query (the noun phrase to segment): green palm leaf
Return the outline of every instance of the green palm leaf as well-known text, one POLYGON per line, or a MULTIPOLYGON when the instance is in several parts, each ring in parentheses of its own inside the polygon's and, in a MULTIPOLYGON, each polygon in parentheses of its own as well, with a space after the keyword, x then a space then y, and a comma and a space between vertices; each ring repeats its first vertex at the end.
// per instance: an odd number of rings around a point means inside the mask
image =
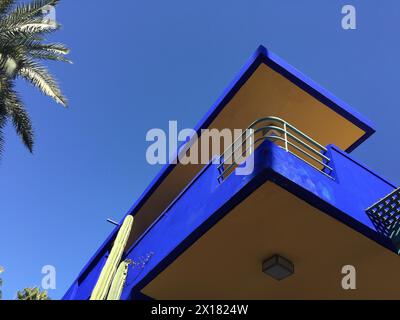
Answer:
POLYGON ((19 25, 25 24, 30 21, 31 21, 41 15, 43 9, 47 6, 56 6, 60 0, 34 0, 27 4, 24 3, 17 5, 14 10, 7 15, 3 20, 8 25, 13 28, 17 27, 19 25))
POLYGON ((46 60, 59 61, 68 63, 72 64, 72 62, 70 59, 66 58, 62 55, 61 55, 46 51, 47 50, 32 50, 29 54, 30 54, 30 56, 37 59, 46 60))
POLYGON ((28 114, 23 105, 23 104, 18 95, 13 88, 13 84, 9 82, 5 82, 2 86, 3 89, 0 95, 0 99, 3 103, 7 118, 10 118, 18 135, 19 135, 23 142, 30 152, 33 152, 34 137, 32 125, 28 114))
POLYGON ((66 55, 69 54, 70 50, 63 44, 59 43, 54 43, 44 44, 40 42, 32 42, 27 48, 28 50, 35 51, 45 51, 51 53, 62 55, 66 55))
POLYGON ((46 95, 54 99, 57 103, 67 106, 67 99, 62 95, 61 91, 57 82, 48 71, 45 67, 41 66, 39 63, 27 60, 29 61, 24 62, 19 70, 18 75, 23 78, 30 82, 39 89, 46 95))
POLYGON ((12 7, 15 3, 15 0, 0 0, 0 15, 2 15, 6 14, 10 11, 12 7))
POLYGON ((4 147, 3 129, 8 120, 12 122, 17 133, 21 138, 25 146, 32 152, 34 143, 34 136, 31 122, 22 100, 14 88, 14 82, 16 78, 24 79, 61 105, 67 106, 67 99, 62 93, 56 80, 44 65, 40 64, 39 60, 58 61, 72 63, 66 56, 70 51, 65 45, 58 43, 48 43, 44 40, 46 35, 59 29, 58 23, 50 23, 44 19, 44 9, 48 6, 56 6, 60 0, 32 0, 28 3, 15 0, 0 0, 0 156, 4 147))

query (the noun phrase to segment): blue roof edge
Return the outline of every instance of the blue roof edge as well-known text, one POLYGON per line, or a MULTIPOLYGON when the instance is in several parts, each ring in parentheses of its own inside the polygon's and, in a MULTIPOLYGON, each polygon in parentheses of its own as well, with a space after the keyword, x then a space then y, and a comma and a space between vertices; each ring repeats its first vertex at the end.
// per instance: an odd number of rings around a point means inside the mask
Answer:
POLYGON ((374 133, 376 132, 374 123, 353 108, 347 103, 337 97, 332 93, 315 82, 278 56, 271 52, 266 48, 264 46, 260 45, 257 52, 265 57, 264 62, 269 66, 289 80, 321 102, 329 107, 365 132, 363 136, 346 149, 346 152, 351 152, 374 133))

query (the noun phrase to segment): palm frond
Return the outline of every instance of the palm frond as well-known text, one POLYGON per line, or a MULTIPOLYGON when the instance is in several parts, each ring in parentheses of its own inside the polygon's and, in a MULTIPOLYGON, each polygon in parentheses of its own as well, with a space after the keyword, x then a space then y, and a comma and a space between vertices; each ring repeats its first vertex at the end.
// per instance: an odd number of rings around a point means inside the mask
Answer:
POLYGON ((20 76, 30 82, 39 89, 46 95, 54 99, 58 103, 64 106, 67 106, 67 99, 62 95, 61 91, 57 82, 48 71, 45 67, 41 66, 39 63, 32 61, 25 61, 22 65, 18 72, 18 76, 20 76))
MULTIPOLYGON (((39 41, 43 41, 43 38, 36 35, 32 35, 30 32, 24 31, 9 31, 1 32, 0 30, 0 45, 1 53, 6 54, 12 54, 23 49, 28 48, 33 44, 39 41)), ((0 29, 1 31, 1 26, 0 29)))
POLYGON ((63 95, 57 82, 45 67, 37 61, 42 60, 48 60, 72 63, 66 56, 69 52, 68 48, 64 45, 59 43, 44 43, 44 36, 57 30, 61 27, 56 21, 46 20, 46 12, 48 6, 56 6, 60 0, 32 0, 28 3, 17 0, 0 0, 0 156, 2 153, 4 141, 3 136, 3 131, 8 119, 12 122, 18 134, 27 148, 32 152, 34 141, 34 135, 31 121, 22 101, 14 88, 14 82, 16 77, 24 78, 45 94, 64 106, 68 105, 67 100, 63 95))
POLYGON ((47 60, 58 61, 64 62, 72 64, 72 62, 70 59, 66 58, 62 55, 56 54, 50 52, 44 51, 34 50, 29 52, 29 55, 34 58, 43 60, 47 60))
MULTIPOLYGON (((18 5, 7 15, 2 17, 0 21, 0 31, 17 31, 21 28, 24 28, 24 25, 29 25, 37 23, 42 20, 43 16, 43 10, 48 6, 55 6, 59 0, 34 0, 29 3, 22 3, 18 5)), ((43 30, 40 32, 52 32, 59 28, 56 28, 43 30)), ((37 27, 34 31, 38 32, 37 27)))
POLYGON ((34 139, 34 135, 32 125, 30 120, 29 115, 25 109, 23 104, 21 100, 16 92, 13 88, 13 84, 7 80, 8 84, 3 82, 1 100, 7 113, 7 117, 11 119, 17 133, 20 137, 24 144, 30 152, 33 152, 34 139))
POLYGON ((0 15, 4 15, 8 13, 11 9, 15 3, 15 0, 0 0, 0 15))
POLYGON ((60 43, 50 43, 46 44, 38 42, 34 42, 25 47, 29 50, 34 50, 45 51, 51 53, 62 55, 68 55, 70 51, 64 44, 60 43))
POLYGON ((43 41, 46 34, 49 34, 59 30, 60 26, 59 24, 53 24, 36 20, 30 21, 26 23, 22 24, 14 25, 8 25, 4 26, 2 21, 0 18, 0 38, 2 39, 2 43, 0 43, 0 46, 4 46, 4 40, 7 44, 10 40, 24 40, 28 39, 30 40, 35 39, 38 41, 43 41))
POLYGON ((60 24, 53 24, 46 22, 41 21, 43 20, 37 20, 33 21, 30 21, 26 23, 18 25, 12 28, 10 28, 10 31, 17 33, 22 31, 23 32, 28 33, 33 35, 38 34, 52 33, 60 28, 60 24))
POLYGON ((60 0, 34 0, 29 3, 22 3, 16 6, 14 10, 8 15, 7 19, 11 22, 17 23, 20 22, 25 22, 29 19, 35 18, 41 14, 43 9, 47 6, 56 6, 60 0))
POLYGON ((4 148, 4 129, 7 122, 7 113, 4 106, 1 103, 0 106, 0 156, 3 152, 4 148))

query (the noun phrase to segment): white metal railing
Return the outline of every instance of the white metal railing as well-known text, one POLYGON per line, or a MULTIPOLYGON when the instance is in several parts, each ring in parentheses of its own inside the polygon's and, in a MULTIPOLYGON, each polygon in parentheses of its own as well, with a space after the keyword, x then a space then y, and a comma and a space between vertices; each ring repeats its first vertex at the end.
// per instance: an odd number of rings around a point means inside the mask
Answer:
POLYGON ((281 148, 292 154, 308 164, 329 178, 333 179, 332 175, 333 169, 329 164, 331 159, 326 156, 327 149, 307 135, 289 123, 282 119, 274 116, 267 117, 258 119, 251 124, 240 136, 236 138, 232 145, 225 150, 220 158, 220 163, 218 168, 221 173, 217 180, 223 180, 229 175, 238 164, 234 158, 237 152, 246 157, 253 152, 257 144, 267 139, 273 141, 281 148), (243 145, 245 150, 243 151, 243 145))

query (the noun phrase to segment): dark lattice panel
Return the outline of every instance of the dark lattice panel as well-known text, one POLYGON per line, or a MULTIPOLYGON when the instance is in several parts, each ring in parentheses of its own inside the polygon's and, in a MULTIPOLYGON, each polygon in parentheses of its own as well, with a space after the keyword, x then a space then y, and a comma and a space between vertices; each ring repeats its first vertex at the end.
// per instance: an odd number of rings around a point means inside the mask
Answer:
POLYGON ((393 232, 394 228, 399 229, 400 213, 400 188, 394 191, 384 198, 382 199, 366 210, 367 214, 378 231, 382 234, 386 236, 391 238, 393 236, 393 232))

